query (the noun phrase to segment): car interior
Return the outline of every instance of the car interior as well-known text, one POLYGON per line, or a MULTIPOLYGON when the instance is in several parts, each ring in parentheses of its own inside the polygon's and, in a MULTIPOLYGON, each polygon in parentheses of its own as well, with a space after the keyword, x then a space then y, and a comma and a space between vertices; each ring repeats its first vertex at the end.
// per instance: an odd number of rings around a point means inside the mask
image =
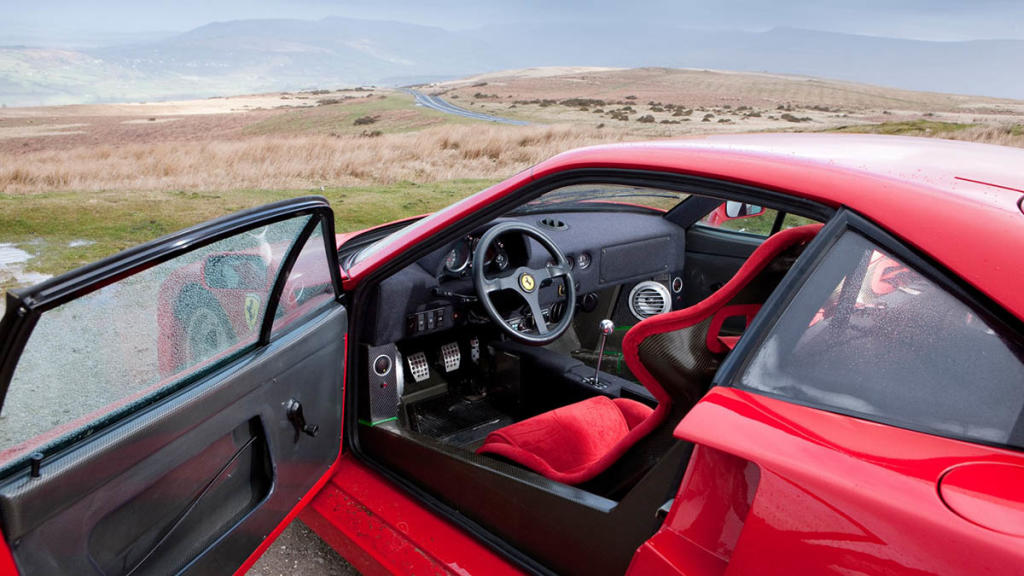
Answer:
MULTIPOLYGON (((718 367, 828 215, 820 208, 735 200, 673 188, 623 183, 590 182, 550 188, 530 201, 428 247, 415 260, 362 287, 354 300, 356 340, 361 343, 353 393, 358 411, 353 445, 370 463, 467 528, 512 544, 503 551, 540 572, 606 574, 624 572, 636 547, 655 532, 680 483, 693 446, 672 437, 673 428, 708 389, 718 367)), ((343 266, 373 247, 358 245, 341 250, 343 266)))

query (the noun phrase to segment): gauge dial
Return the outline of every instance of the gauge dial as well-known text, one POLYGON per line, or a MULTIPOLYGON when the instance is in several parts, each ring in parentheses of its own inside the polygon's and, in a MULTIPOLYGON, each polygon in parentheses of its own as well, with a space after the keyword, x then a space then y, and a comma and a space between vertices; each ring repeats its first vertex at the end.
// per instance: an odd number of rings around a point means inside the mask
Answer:
POLYGON ((488 249, 485 255, 484 264, 488 267, 495 271, 503 271, 509 266, 509 257, 504 245, 501 241, 494 241, 488 249))
POLYGON ((445 259, 444 266, 445 271, 451 274, 460 274, 468 267, 471 257, 471 250, 467 241, 461 240, 450 250, 445 259))

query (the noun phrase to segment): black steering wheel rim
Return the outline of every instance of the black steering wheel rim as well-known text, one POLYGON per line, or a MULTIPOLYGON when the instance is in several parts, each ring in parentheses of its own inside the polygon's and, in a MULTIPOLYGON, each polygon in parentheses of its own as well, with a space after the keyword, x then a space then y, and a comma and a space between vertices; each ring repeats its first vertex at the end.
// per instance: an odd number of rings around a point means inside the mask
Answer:
POLYGON ((518 222, 503 222, 492 227, 479 239, 473 257, 473 276, 475 288, 479 299, 489 317, 507 334, 517 340, 531 344, 547 344, 561 336, 571 323, 575 308, 576 292, 571 264, 551 238, 534 226, 518 222), (542 270, 525 266, 516 267, 511 273, 491 279, 486 277, 484 260, 489 247, 500 236, 514 230, 537 240, 555 260, 555 265, 546 265, 542 270), (535 328, 531 331, 521 331, 512 327, 496 308, 491 298, 492 293, 507 290, 515 291, 526 302, 534 319, 535 328), (553 280, 564 276, 566 308, 558 322, 549 327, 543 317, 539 296, 542 281, 553 280))

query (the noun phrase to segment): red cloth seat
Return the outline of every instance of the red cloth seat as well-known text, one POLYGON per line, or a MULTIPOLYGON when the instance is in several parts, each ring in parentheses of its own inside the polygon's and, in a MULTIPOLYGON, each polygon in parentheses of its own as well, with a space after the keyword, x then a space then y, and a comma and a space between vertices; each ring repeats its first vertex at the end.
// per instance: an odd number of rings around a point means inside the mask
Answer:
POLYGON ((653 336, 692 327, 723 312, 713 332, 702 336, 711 352, 725 354, 735 343, 719 338, 718 330, 726 318, 740 313, 751 320, 758 310, 749 305, 727 308, 740 291, 778 256, 791 247, 809 242, 821 228, 822 224, 812 224, 780 231, 764 241, 725 285, 702 301, 687 308, 647 318, 630 329, 623 340, 623 355, 631 371, 659 402, 655 410, 630 399, 595 397, 541 414, 490 433, 476 453, 501 455, 548 478, 570 484, 578 484, 592 479, 605 470, 641 439, 648 435, 666 419, 674 399, 642 362, 639 351, 644 340, 653 336))
POLYGON ((653 413, 653 409, 639 402, 622 398, 611 399, 603 396, 598 396, 553 410, 505 427, 489 434, 479 452, 500 455, 519 463, 549 478, 571 484, 582 482, 590 469, 613 450, 633 430, 653 413))

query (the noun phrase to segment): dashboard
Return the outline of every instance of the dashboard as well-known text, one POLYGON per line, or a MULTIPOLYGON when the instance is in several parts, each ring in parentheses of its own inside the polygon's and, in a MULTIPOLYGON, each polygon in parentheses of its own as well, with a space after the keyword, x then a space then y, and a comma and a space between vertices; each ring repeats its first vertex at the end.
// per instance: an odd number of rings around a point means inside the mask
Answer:
MULTIPOLYGON (((434 251, 380 283, 372 313, 372 341, 376 344, 388 343, 448 330, 469 324, 487 322, 480 312, 472 277, 472 262, 479 238, 493 225, 510 221, 531 225, 543 231, 559 248, 570 262, 576 287, 578 305, 584 304, 599 292, 618 286, 629 286, 642 281, 655 279, 668 284, 674 282, 670 278, 683 270, 685 251, 685 230, 664 219, 660 214, 616 211, 590 211, 532 214, 501 218, 474 230, 434 251)), ((498 237, 483 258, 488 277, 499 276, 524 264, 538 269, 554 261, 545 248, 532 238, 514 232, 498 237)), ((540 297, 546 315, 559 299, 559 286, 542 286, 540 297)))

